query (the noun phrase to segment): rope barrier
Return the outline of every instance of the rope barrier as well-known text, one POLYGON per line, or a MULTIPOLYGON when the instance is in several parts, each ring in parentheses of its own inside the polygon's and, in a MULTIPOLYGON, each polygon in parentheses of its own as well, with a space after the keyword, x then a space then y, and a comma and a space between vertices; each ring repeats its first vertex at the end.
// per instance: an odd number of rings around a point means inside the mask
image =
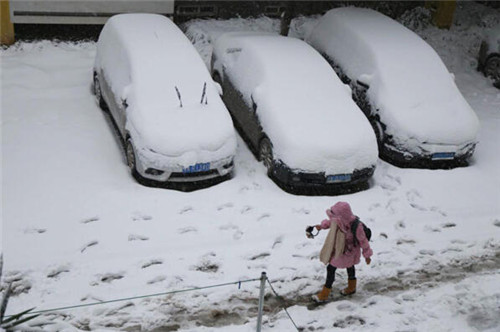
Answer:
MULTIPOLYGON (((160 296, 180 293, 192 291, 212 288, 221 287, 232 285, 236 285, 240 288, 242 283, 252 282, 261 280, 259 277, 254 279, 242 280, 238 281, 219 284, 206 286, 202 287, 195 287, 181 290, 177 290, 166 292, 130 297, 90 303, 62 307, 42 310, 36 311, 31 311, 30 314, 38 314, 51 312, 72 309, 92 306, 133 300, 160 296)), ((8 318, 16 315, 5 315, 4 318, 8 318)))
MULTIPOLYGON (((239 290, 242 283, 261 281, 261 295, 262 299, 259 299, 259 306, 263 306, 263 293, 266 281, 277 298, 283 299, 283 297, 278 294, 274 288, 271 282, 263 271, 261 278, 257 278, 224 283, 200 287, 195 287, 179 290, 158 293, 145 295, 141 295, 104 301, 67 306, 49 309, 28 312, 30 315, 35 314, 35 315, 52 312, 99 305, 134 300, 154 297, 175 294, 193 291, 233 285, 237 285, 239 290)), ((283 309, 294 326, 297 331, 301 331, 289 313, 286 307, 282 306, 283 309)), ((7 318, 15 316, 20 314, 15 314, 11 315, 5 315, 4 318, 7 318)), ((257 323, 258 331, 260 331, 260 322, 257 323)))
MULTIPOLYGON (((283 308, 288 317, 296 329, 296 330, 300 332, 301 331, 296 324, 289 313, 286 307, 283 306, 283 308)), ((276 292, 269 278, 267 278, 268 284, 269 284, 271 289, 275 295, 279 298, 283 298, 276 292)))

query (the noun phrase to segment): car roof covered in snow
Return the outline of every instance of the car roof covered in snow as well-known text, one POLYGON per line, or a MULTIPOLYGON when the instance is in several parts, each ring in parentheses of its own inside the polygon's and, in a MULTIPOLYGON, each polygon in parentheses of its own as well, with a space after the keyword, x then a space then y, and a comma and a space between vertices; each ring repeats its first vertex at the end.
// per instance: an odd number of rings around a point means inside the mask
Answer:
POLYGON ((257 106, 257 114, 264 130, 273 143, 273 152, 277 158, 286 162, 289 166, 308 171, 325 171, 325 166, 330 173, 346 172, 374 165, 377 158, 377 148, 373 132, 363 113, 352 100, 349 87, 342 83, 325 59, 308 44, 298 39, 273 35, 262 35, 251 33, 229 33, 218 38, 214 46, 215 57, 214 70, 224 68, 224 73, 242 94, 247 105, 251 108, 254 101, 257 106))
POLYGON ((382 119, 388 127, 387 132, 403 139, 415 139, 434 143, 457 144, 475 139, 478 128, 477 117, 458 90, 451 75, 437 53, 420 37, 399 23, 384 15, 370 9, 346 7, 331 10, 322 17, 307 39, 313 46, 340 66, 350 79, 362 81, 370 86, 368 93, 372 106, 379 110, 382 119), (403 129, 396 133, 395 128, 403 129))
POLYGON ((128 105, 127 114, 130 126, 134 126, 134 130, 141 133, 141 138, 149 148, 166 155, 177 156, 187 151, 200 149, 214 151, 226 144, 227 140, 234 140, 234 129, 228 112, 221 100, 217 90, 203 61, 182 31, 169 19, 162 15, 150 14, 120 14, 110 18, 103 29, 99 38, 95 63, 95 71, 104 68, 116 99, 126 100, 128 105))

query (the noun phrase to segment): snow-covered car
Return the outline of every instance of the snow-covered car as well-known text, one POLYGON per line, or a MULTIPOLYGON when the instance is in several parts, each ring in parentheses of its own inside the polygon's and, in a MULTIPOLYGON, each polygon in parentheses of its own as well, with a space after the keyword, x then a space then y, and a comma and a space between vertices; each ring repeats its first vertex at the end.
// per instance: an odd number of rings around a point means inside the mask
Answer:
POLYGON ((377 136, 381 158, 400 167, 441 168, 449 168, 468 165, 477 143, 476 138, 479 126, 478 118, 458 89, 454 81, 454 76, 449 72, 436 52, 420 37, 394 20, 373 10, 353 7, 332 9, 322 17, 306 39, 315 48, 325 57, 345 83, 349 83, 353 91, 353 97, 368 118, 377 136))
POLYGON ((211 66, 213 78, 223 86, 223 99, 231 114, 235 125, 251 150, 265 165, 271 178, 285 190, 290 192, 320 190, 341 192, 358 190, 366 187, 367 181, 373 174, 378 153, 375 135, 362 112, 352 100, 349 87, 342 83, 330 66, 311 46, 300 40, 276 35, 248 33, 226 33, 217 39, 214 45, 211 66))
POLYGON ((483 72, 485 76, 492 78, 496 87, 500 89, 500 24, 498 24, 489 31, 484 39, 481 44, 479 54, 478 65, 478 69, 483 72))
POLYGON ((93 89, 100 107, 109 111, 123 140, 128 165, 135 178, 141 183, 166 184, 183 182, 200 183, 226 179, 231 176, 236 146, 236 135, 231 118, 207 69, 199 55, 189 41, 176 25, 164 16, 152 14, 120 14, 108 19, 99 37, 94 68, 93 89))

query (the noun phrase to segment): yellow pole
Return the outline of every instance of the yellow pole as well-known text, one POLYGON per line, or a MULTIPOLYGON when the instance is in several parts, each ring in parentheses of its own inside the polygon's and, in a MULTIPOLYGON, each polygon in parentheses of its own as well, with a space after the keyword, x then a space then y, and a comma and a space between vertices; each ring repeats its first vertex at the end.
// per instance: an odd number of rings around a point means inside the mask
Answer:
POLYGON ((456 0, 442 0, 438 1, 426 1, 426 7, 430 9, 432 14, 432 20, 434 24, 439 28, 444 28, 449 29, 453 22, 454 13, 456 8, 456 0))
POLYGON ((0 0, 0 45, 10 45, 15 42, 14 33, 14 28, 13 24, 10 19, 9 0, 0 0))

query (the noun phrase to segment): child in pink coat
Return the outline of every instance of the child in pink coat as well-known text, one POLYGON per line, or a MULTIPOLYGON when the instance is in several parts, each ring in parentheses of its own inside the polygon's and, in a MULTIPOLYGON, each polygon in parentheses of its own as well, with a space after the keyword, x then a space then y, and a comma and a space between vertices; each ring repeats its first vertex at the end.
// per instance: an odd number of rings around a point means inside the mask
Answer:
POLYGON ((348 278, 348 287, 341 291, 341 295, 350 295, 356 293, 356 288, 355 265, 360 262, 361 253, 361 249, 367 265, 371 262, 371 257, 373 253, 361 223, 357 226, 356 233, 357 242, 355 242, 351 229, 351 225, 357 218, 352 212, 350 205, 345 202, 338 202, 325 212, 329 218, 322 221, 321 224, 315 226, 317 230, 325 229, 329 229, 333 221, 341 232, 342 237, 345 237, 344 252, 336 254, 331 253, 331 258, 327 267, 327 276, 325 284, 322 290, 316 295, 316 299, 320 301, 326 301, 330 294, 335 277, 335 272, 337 268, 347 268, 348 278))

